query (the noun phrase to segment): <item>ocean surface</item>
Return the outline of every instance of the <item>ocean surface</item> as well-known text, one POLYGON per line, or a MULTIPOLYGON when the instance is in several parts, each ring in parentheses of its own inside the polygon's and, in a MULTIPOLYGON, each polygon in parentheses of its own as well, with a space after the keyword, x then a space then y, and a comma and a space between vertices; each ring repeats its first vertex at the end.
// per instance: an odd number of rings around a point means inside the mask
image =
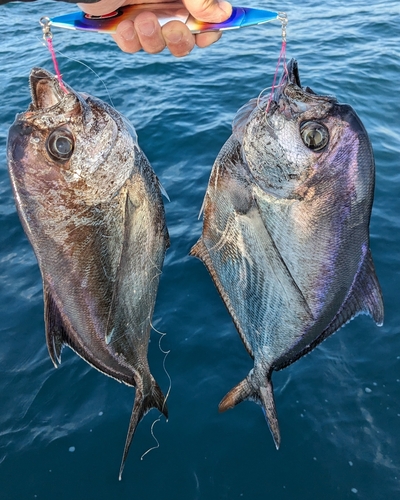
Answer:
POLYGON ((170 381, 163 367, 163 351, 170 351, 164 363, 172 382, 169 400, 170 419, 157 421, 152 428, 160 447, 142 455, 157 444, 150 429, 159 414, 152 410, 138 426, 121 483, 118 472, 135 391, 101 374, 65 348, 61 367, 54 369, 46 350, 44 331, 42 286, 38 265, 16 214, 6 163, 7 133, 16 113, 26 110, 29 103, 28 75, 33 65, 53 70, 50 54, 42 43, 38 18, 75 11, 76 6, 50 1, 9 4, 0 8, 0 91, 0 500, 42 499, 195 500, 252 499, 297 500, 400 499, 400 150, 399 47, 400 5, 398 0, 272 2, 246 4, 289 13, 287 56, 297 58, 303 83, 319 93, 332 94, 355 108, 369 133, 376 157, 376 190, 371 222, 371 246, 384 297, 386 323, 379 329, 368 316, 359 316, 301 360, 273 376, 282 439, 281 450, 276 450, 260 407, 247 402, 222 415, 216 410, 222 397, 249 372, 252 363, 203 264, 187 254, 202 230, 198 216, 213 162, 231 131, 231 123, 238 108, 271 84, 280 50, 280 23, 276 23, 225 33, 217 44, 178 60, 166 52, 156 55, 122 53, 108 36, 54 30, 54 43, 65 82, 111 103, 134 124, 142 147, 172 200, 165 203, 171 244, 166 256, 153 321, 156 330, 152 334, 149 356, 151 369, 165 393, 170 381))

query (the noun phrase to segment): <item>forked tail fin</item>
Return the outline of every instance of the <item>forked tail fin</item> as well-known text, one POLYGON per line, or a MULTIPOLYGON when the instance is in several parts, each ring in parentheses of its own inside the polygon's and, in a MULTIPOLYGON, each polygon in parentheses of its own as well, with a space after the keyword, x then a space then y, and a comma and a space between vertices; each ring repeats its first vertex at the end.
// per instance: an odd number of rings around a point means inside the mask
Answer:
POLYGON ((261 404, 268 424, 277 449, 279 449, 280 443, 280 436, 279 425, 276 410, 272 383, 269 376, 263 379, 262 385, 258 384, 254 379, 252 372, 241 382, 230 391, 222 400, 219 405, 219 411, 222 412, 232 408, 244 400, 251 400, 261 404))
POLYGON ((137 388, 136 391, 134 404, 131 416, 127 435, 122 459, 119 474, 119 480, 121 480, 126 460, 129 450, 137 425, 146 414, 149 411, 153 408, 156 408, 168 419, 168 411, 166 403, 166 399, 156 381, 151 377, 151 390, 145 397, 141 390, 137 388))

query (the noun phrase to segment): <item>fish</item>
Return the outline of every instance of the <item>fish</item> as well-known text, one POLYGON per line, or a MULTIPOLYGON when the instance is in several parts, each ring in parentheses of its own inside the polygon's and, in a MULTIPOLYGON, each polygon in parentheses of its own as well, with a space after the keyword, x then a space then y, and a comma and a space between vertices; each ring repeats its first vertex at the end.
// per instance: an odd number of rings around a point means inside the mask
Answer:
POLYGON ((50 357, 56 368, 61 362, 61 349, 66 345, 100 372, 136 389, 134 402, 119 474, 120 480, 136 426, 151 408, 157 408, 168 419, 166 399, 150 371, 147 355, 151 324, 162 266, 169 241, 160 182, 139 145, 135 130, 128 120, 108 104, 85 93, 75 91, 45 69, 32 68, 29 78, 32 101, 26 111, 17 115, 9 131, 7 148, 8 168, 18 215, 38 261, 43 283, 44 309, 46 341, 50 357))
POLYGON ((218 154, 212 169, 203 204, 203 226, 201 236, 189 253, 204 263, 254 364, 248 375, 223 398, 219 405, 221 413, 245 400, 251 400, 261 405, 276 447, 280 447, 281 439, 271 374, 283 369, 301 358, 357 315, 363 313, 371 316, 378 326, 382 325, 384 314, 382 294, 373 261, 369 243, 369 228, 375 181, 375 167, 373 151, 365 128, 353 108, 332 96, 320 95, 301 85, 297 60, 293 59, 286 65, 279 83, 271 96, 252 99, 239 110, 233 122, 232 133, 218 154))

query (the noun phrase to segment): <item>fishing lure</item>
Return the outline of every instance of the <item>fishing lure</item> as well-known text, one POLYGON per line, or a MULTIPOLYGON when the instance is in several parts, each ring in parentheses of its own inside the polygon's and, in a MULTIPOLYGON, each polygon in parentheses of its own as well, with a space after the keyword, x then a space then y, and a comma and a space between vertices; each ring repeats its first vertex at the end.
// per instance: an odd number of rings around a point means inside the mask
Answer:
POLYGON ((190 30, 194 34, 205 32, 230 30, 250 26, 262 24, 275 20, 279 18, 279 13, 266 10, 243 7, 233 7, 232 14, 229 19, 221 23, 208 23, 195 19, 181 3, 174 3, 166 3, 139 5, 131 5, 122 7, 108 14, 100 16, 96 16, 79 12, 55 17, 50 19, 50 25, 59 28, 107 33, 115 33, 119 23, 124 20, 134 20, 141 12, 150 11, 154 13, 157 17, 161 26, 172 20, 177 20, 183 22, 190 30))

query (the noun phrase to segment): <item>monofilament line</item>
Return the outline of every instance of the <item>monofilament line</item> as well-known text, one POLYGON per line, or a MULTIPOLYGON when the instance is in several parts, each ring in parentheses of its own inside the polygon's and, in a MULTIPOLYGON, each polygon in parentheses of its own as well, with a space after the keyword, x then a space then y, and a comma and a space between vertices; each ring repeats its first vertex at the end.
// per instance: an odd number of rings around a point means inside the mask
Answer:
POLYGON ((107 93, 108 98, 111 105, 111 106, 115 108, 114 104, 107 86, 105 82, 99 75, 99 74, 88 65, 82 61, 69 56, 63 53, 58 49, 54 49, 53 45, 53 50, 59 55, 84 66, 92 72, 100 81, 103 85, 107 93))
POLYGON ((112 107, 115 107, 111 97, 110 93, 106 84, 104 80, 100 77, 98 73, 85 63, 79 60, 73 58, 63 53, 57 49, 56 50, 56 51, 59 55, 84 66, 92 72, 100 81, 103 85, 107 93, 108 97, 109 100, 112 107))
MULTIPOLYGON (((163 365, 164 372, 167 376, 169 381, 169 385, 163 404, 163 408, 166 403, 170 393, 172 385, 172 381, 170 376, 166 368, 166 359, 171 350, 165 351, 161 346, 161 342, 164 337, 167 333, 160 332, 151 324, 153 330, 160 335, 159 342, 159 347, 160 351, 164 354, 163 365)), ((140 457, 142 461, 146 455, 156 449, 160 447, 159 442, 154 433, 154 428, 155 424, 161 420, 161 415, 154 420, 151 426, 151 435, 156 443, 156 445, 150 448, 140 457)))
POLYGON ((280 20, 281 24, 281 30, 282 42, 281 49, 278 60, 272 84, 271 92, 268 100, 265 112, 268 113, 274 96, 274 91, 280 86, 276 85, 276 81, 281 62, 283 62, 283 71, 287 76, 286 55, 287 33, 287 29, 288 20, 286 12, 279 12, 278 20, 280 20))

